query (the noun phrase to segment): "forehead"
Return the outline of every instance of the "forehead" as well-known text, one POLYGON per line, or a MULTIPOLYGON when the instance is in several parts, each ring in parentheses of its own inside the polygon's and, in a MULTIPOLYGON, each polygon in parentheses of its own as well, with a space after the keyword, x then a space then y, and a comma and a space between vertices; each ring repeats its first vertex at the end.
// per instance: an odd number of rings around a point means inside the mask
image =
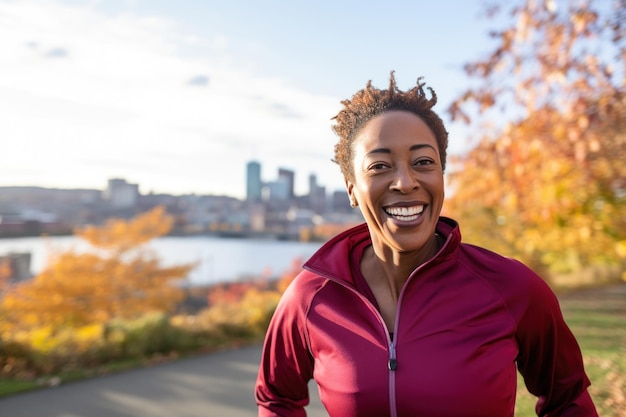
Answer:
POLYGON ((382 113, 374 117, 365 123, 354 138, 353 145, 356 148, 368 148, 371 146, 381 146, 390 147, 406 145, 410 147, 416 144, 429 144, 437 150, 437 143, 435 135, 425 122, 418 116, 410 112, 401 110, 395 110, 382 113))

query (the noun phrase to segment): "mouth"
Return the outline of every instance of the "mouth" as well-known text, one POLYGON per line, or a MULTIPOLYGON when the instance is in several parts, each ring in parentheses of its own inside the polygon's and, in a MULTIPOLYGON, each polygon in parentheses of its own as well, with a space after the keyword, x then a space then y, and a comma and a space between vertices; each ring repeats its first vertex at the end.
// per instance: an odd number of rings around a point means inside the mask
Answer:
POLYGON ((425 208, 425 205, 415 205, 417 206, 405 207, 390 207, 384 208, 385 213, 397 220, 407 222, 415 220, 422 214, 425 208))

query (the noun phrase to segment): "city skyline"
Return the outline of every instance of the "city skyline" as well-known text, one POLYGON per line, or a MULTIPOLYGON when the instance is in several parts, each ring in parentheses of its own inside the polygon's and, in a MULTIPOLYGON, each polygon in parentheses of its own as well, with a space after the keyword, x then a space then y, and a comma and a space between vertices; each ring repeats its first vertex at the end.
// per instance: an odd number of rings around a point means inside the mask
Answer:
MULTIPOLYGON (((293 192, 288 198, 308 195, 312 188, 324 188, 327 194, 331 194, 338 191, 344 191, 346 187, 334 188, 330 188, 320 182, 317 173, 311 172, 304 175, 298 175, 298 171, 284 166, 277 167, 274 176, 263 174, 263 163, 257 160, 249 160, 243 168, 245 171, 249 170, 250 165, 254 164, 258 166, 258 178, 260 181, 258 185, 260 189, 269 185, 280 181, 282 175, 292 175, 291 182, 287 188, 293 192), (299 188, 296 185, 297 181, 301 183, 299 188)), ((248 200, 250 178, 246 175, 244 181, 241 185, 242 192, 238 195, 203 193, 183 193, 175 194, 164 192, 158 190, 142 190, 142 184, 129 178, 117 177, 109 177, 104 180, 101 187, 49 187, 38 185, 8 184, 0 184, 0 191, 2 187, 13 188, 43 188, 65 190, 88 190, 99 191, 106 193, 112 184, 123 183, 126 185, 131 185, 137 190, 138 194, 144 195, 153 194, 168 194, 176 196, 189 195, 199 195, 231 197, 244 201, 248 200)))
POLYGON ((395 0, 382 5, 351 1, 298 3, 280 1, 220 3, 185 0, 178 2, 59 0, 21 0, 0 3, 0 111, 3 115, 0 133, 4 145, 0 156, 0 185, 38 186, 52 188, 101 188, 108 178, 124 178, 140 184, 142 192, 244 196, 245 171, 240 169, 250 158, 264 161, 264 176, 282 167, 297 169, 296 189, 304 193, 307 173, 314 172, 329 189, 343 188, 343 179, 337 166, 331 162, 336 139, 330 125, 342 102, 370 80, 379 88, 387 85, 390 71, 395 69, 400 88, 410 88, 420 76, 438 92, 438 109, 451 132, 450 155, 465 146, 466 129, 450 122, 445 110, 468 83, 462 69, 466 62, 479 58, 489 44, 488 21, 479 18, 483 2, 447 0, 428 4, 395 0), (393 19, 380 19, 381 7, 393 14, 393 19), (324 22, 325 30, 320 32, 318 22, 324 22))

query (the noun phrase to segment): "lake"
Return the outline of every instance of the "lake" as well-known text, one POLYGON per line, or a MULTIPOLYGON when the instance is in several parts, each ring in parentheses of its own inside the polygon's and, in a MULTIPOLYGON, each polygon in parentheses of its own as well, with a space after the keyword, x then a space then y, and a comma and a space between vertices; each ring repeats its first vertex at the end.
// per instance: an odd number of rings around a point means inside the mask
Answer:
MULTIPOLYGON (((226 238, 202 236, 168 237, 156 238, 147 245, 162 259, 164 266, 198 261, 198 266, 189 274, 188 281, 189 285, 199 285, 247 279, 251 277, 277 277, 290 268, 294 261, 300 260, 300 264, 313 254, 323 243, 319 242, 302 242, 259 239, 226 238)), ((90 246, 85 241, 74 236, 60 236, 56 237, 32 237, 0 239, 0 256, 12 252, 30 252, 32 256, 31 265, 31 272, 36 275, 47 265, 49 256, 58 251, 74 249, 78 251, 90 250, 90 246)))

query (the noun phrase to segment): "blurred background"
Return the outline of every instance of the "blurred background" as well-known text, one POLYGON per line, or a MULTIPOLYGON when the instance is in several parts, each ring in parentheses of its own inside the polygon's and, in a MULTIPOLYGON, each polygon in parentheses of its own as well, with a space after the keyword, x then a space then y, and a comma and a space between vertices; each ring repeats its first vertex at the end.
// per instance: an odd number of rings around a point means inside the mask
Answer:
POLYGON ((617 404, 623 404, 626 341, 623 296, 599 299, 597 288, 622 288, 626 273, 626 0, 406 1, 373 2, 93 0, 0 0, 0 366, 0 377, 12 391, 17 382, 100 366, 124 359, 259 341, 279 295, 306 259, 328 238, 362 220, 359 212, 349 207, 340 170, 331 160, 336 139, 330 127, 341 103, 369 82, 384 88, 393 70, 401 90, 412 88, 419 77, 437 93, 437 109, 450 134, 444 215, 458 219, 465 240, 522 260, 538 272, 561 295, 588 290, 592 301, 567 313, 597 382, 594 393, 605 415, 617 415, 617 404))

